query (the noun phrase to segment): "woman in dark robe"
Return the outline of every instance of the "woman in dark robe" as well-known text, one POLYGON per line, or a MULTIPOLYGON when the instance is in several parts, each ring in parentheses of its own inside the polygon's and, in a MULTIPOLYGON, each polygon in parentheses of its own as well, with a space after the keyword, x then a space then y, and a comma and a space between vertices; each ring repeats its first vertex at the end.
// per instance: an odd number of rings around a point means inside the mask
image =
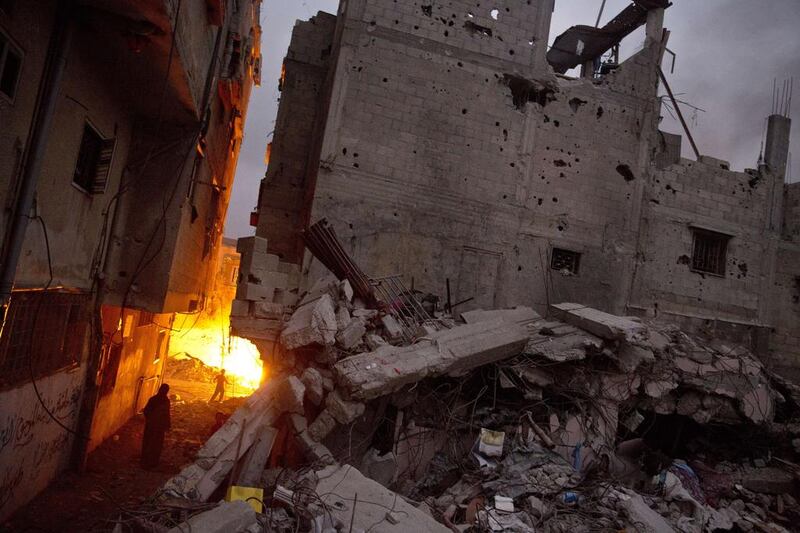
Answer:
POLYGON ((171 428, 170 411, 170 401, 168 397, 169 385, 162 384, 157 394, 151 397, 144 408, 145 423, 142 447, 141 465, 145 468, 156 468, 158 465, 166 431, 171 428))

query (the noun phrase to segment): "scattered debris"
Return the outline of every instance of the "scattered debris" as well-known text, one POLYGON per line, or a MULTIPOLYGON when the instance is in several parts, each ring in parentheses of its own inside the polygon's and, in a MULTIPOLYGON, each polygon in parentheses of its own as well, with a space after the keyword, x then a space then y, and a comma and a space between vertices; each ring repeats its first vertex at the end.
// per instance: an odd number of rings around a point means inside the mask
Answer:
MULTIPOLYGON (((263 491, 265 508, 257 520, 281 531, 551 531, 630 530, 654 532, 681 531, 782 531, 800 518, 796 503, 800 467, 794 461, 792 439, 800 439, 798 389, 769 373, 746 349, 685 333, 675 326, 616 316, 575 303, 554 304, 545 318, 529 308, 466 311, 456 318, 435 308, 420 313, 421 297, 411 290, 398 297, 364 294, 355 297, 348 281, 328 277, 312 285, 284 324, 275 353, 284 354, 280 371, 259 389, 202 447, 196 460, 158 491, 158 501, 186 501, 195 505, 219 499, 230 485, 263 491)), ((223 504, 214 511, 225 514, 232 504, 223 504)))

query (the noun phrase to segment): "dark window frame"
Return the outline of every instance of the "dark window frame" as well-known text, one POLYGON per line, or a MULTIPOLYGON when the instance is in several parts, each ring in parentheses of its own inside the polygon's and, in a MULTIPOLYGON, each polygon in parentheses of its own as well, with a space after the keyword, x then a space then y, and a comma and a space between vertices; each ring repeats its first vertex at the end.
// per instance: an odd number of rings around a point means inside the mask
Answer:
POLYGON ((733 236, 704 228, 692 227, 692 252, 690 266, 690 271, 703 275, 707 275, 724 278, 726 276, 727 254, 728 244, 733 236))
POLYGON ((558 271, 562 271, 566 268, 572 275, 579 275, 580 269, 580 265, 582 253, 572 250, 556 247, 552 247, 551 252, 550 269, 558 271))
POLYGON ((22 50, 5 31, 0 28, 0 98, 11 104, 15 102, 23 69, 24 58, 24 54, 22 50), (12 52, 17 61, 16 70, 13 75, 12 86, 3 90, 3 85, 8 83, 6 68, 8 64, 8 59, 12 52), (11 95, 5 91, 10 90, 11 95))
POLYGON ((136 327, 145 327, 155 323, 154 319, 155 315, 154 313, 142 310, 141 310, 138 315, 136 327))
POLYGON ((104 194, 106 189, 113 165, 116 148, 116 137, 105 138, 100 132, 90 121, 85 120, 71 184, 84 193, 90 195, 104 194))
POLYGON ((86 333, 89 327, 89 294, 58 291, 13 291, 3 334, 0 338, 0 389, 18 386, 31 380, 31 372, 36 380, 79 365, 82 359, 86 333))

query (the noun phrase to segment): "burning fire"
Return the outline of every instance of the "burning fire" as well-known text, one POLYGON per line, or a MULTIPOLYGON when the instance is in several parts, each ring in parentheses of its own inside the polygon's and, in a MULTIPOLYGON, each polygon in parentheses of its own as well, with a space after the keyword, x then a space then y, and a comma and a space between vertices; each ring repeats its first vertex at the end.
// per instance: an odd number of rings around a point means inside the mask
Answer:
POLYGON ((251 394, 260 384, 263 370, 260 355, 255 345, 247 339, 228 335, 228 318, 219 316, 203 320, 202 315, 197 324, 193 324, 194 317, 186 316, 176 320, 170 343, 170 353, 174 355, 185 353, 200 360, 207 365, 219 369, 224 368, 229 382, 233 385, 226 388, 226 396, 251 394))

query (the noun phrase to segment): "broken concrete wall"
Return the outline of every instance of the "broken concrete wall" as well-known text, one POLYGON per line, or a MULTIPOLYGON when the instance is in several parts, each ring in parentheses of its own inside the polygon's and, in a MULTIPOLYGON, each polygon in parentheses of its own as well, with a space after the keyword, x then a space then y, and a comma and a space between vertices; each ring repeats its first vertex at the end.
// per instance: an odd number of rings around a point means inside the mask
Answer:
POLYGON ((775 263, 775 272, 772 286, 770 292, 770 304, 772 332, 769 338, 769 367, 780 374, 800 382, 800 305, 800 245, 782 241, 778 246, 775 263))
POLYGON ((268 239, 271 245, 270 252, 279 255, 282 259, 299 264, 302 258, 302 248, 298 248, 299 231, 303 226, 303 215, 306 198, 307 175, 312 171, 316 171, 316 161, 312 161, 313 168, 307 167, 312 157, 315 126, 320 119, 319 112, 326 105, 322 97, 329 64, 336 17, 320 12, 309 21, 298 22, 293 31, 291 44, 284 62, 280 88, 282 93, 272 142, 267 149, 269 162, 259 201, 259 220, 257 234, 268 239))
MULTIPOLYGON (((479 7, 469 2, 399 4, 385 0, 359 0, 343 3, 336 19, 319 17, 298 26, 287 60, 287 77, 295 59, 314 66, 313 91, 298 73, 297 84, 285 85, 275 143, 287 142, 286 148, 273 147, 268 179, 263 182, 260 235, 276 235, 269 252, 281 254, 301 247, 298 231, 310 220, 328 219, 353 259, 372 277, 401 273, 414 281, 416 288, 442 295, 449 278, 454 302, 472 298, 457 310, 528 305, 543 313, 551 301, 578 301, 617 314, 668 315, 701 328, 707 318, 727 328, 748 330, 750 348, 764 354, 764 332, 775 324, 772 287, 790 284, 791 269, 776 256, 780 238, 772 223, 776 177, 764 171, 731 172, 726 162, 704 156, 697 162, 680 159, 680 136, 658 133, 657 64, 663 52, 661 11, 648 17, 645 48, 602 77, 577 79, 554 75, 544 58, 553 2, 500 1, 479 7), (693 228, 729 234, 725 267, 719 276, 692 271, 693 228), (283 169, 292 167, 295 182, 286 190, 283 169), (285 210, 304 194, 302 214, 285 210), (306 110, 296 128, 288 108, 306 110), (308 142, 309 131, 321 143, 319 151, 308 142), (325 77, 326 92, 316 84, 325 77)), ((787 189, 784 226, 791 227, 795 189, 787 189)), ((312 261, 312 277, 322 273, 312 261)))
MULTIPOLYGON (((68 466, 72 450, 73 436, 61 427, 47 414, 31 384, 26 382, 19 386, 4 390, 0 398, 0 521, 4 521, 10 514, 30 500, 46 487, 56 476, 68 466)), ((72 428, 76 427, 86 372, 87 364, 82 364, 37 380, 37 386, 43 403, 65 426, 72 428)))
POLYGON ((784 191, 783 216, 784 214, 783 235, 784 239, 797 242, 800 241, 800 181, 785 185, 784 191))
POLYGON ((755 324, 763 322, 762 298, 768 298, 765 284, 772 266, 770 258, 772 252, 768 231, 768 190, 759 171, 739 172, 730 171, 726 162, 703 156, 699 162, 682 159, 677 163, 655 172, 647 187, 647 196, 643 213, 641 238, 642 260, 637 272, 636 287, 631 299, 632 305, 649 311, 702 318, 713 318, 755 324), (703 272, 693 264, 694 235, 705 230, 728 235, 724 269, 718 274, 703 272))
POLYGON ((651 127, 656 81, 640 56, 632 58, 600 85, 587 80, 557 80, 543 61, 551 5, 510 0, 478 7, 465 1, 447 5, 395 5, 385 1, 349 3, 331 101, 311 219, 328 218, 360 265, 373 276, 401 272, 413 277, 419 288, 441 293, 445 278, 450 278, 455 300, 475 298, 461 309, 522 304, 544 306, 548 299, 543 278, 553 277, 552 290, 562 300, 573 296, 596 305, 621 300, 616 289, 625 285, 624 255, 632 257, 633 249, 622 250, 621 258, 612 253, 630 238, 644 170, 639 150, 651 127), (564 276, 550 270, 552 246, 580 253, 584 267, 577 276, 564 276), (493 8, 500 10, 495 21, 490 14, 493 8))

